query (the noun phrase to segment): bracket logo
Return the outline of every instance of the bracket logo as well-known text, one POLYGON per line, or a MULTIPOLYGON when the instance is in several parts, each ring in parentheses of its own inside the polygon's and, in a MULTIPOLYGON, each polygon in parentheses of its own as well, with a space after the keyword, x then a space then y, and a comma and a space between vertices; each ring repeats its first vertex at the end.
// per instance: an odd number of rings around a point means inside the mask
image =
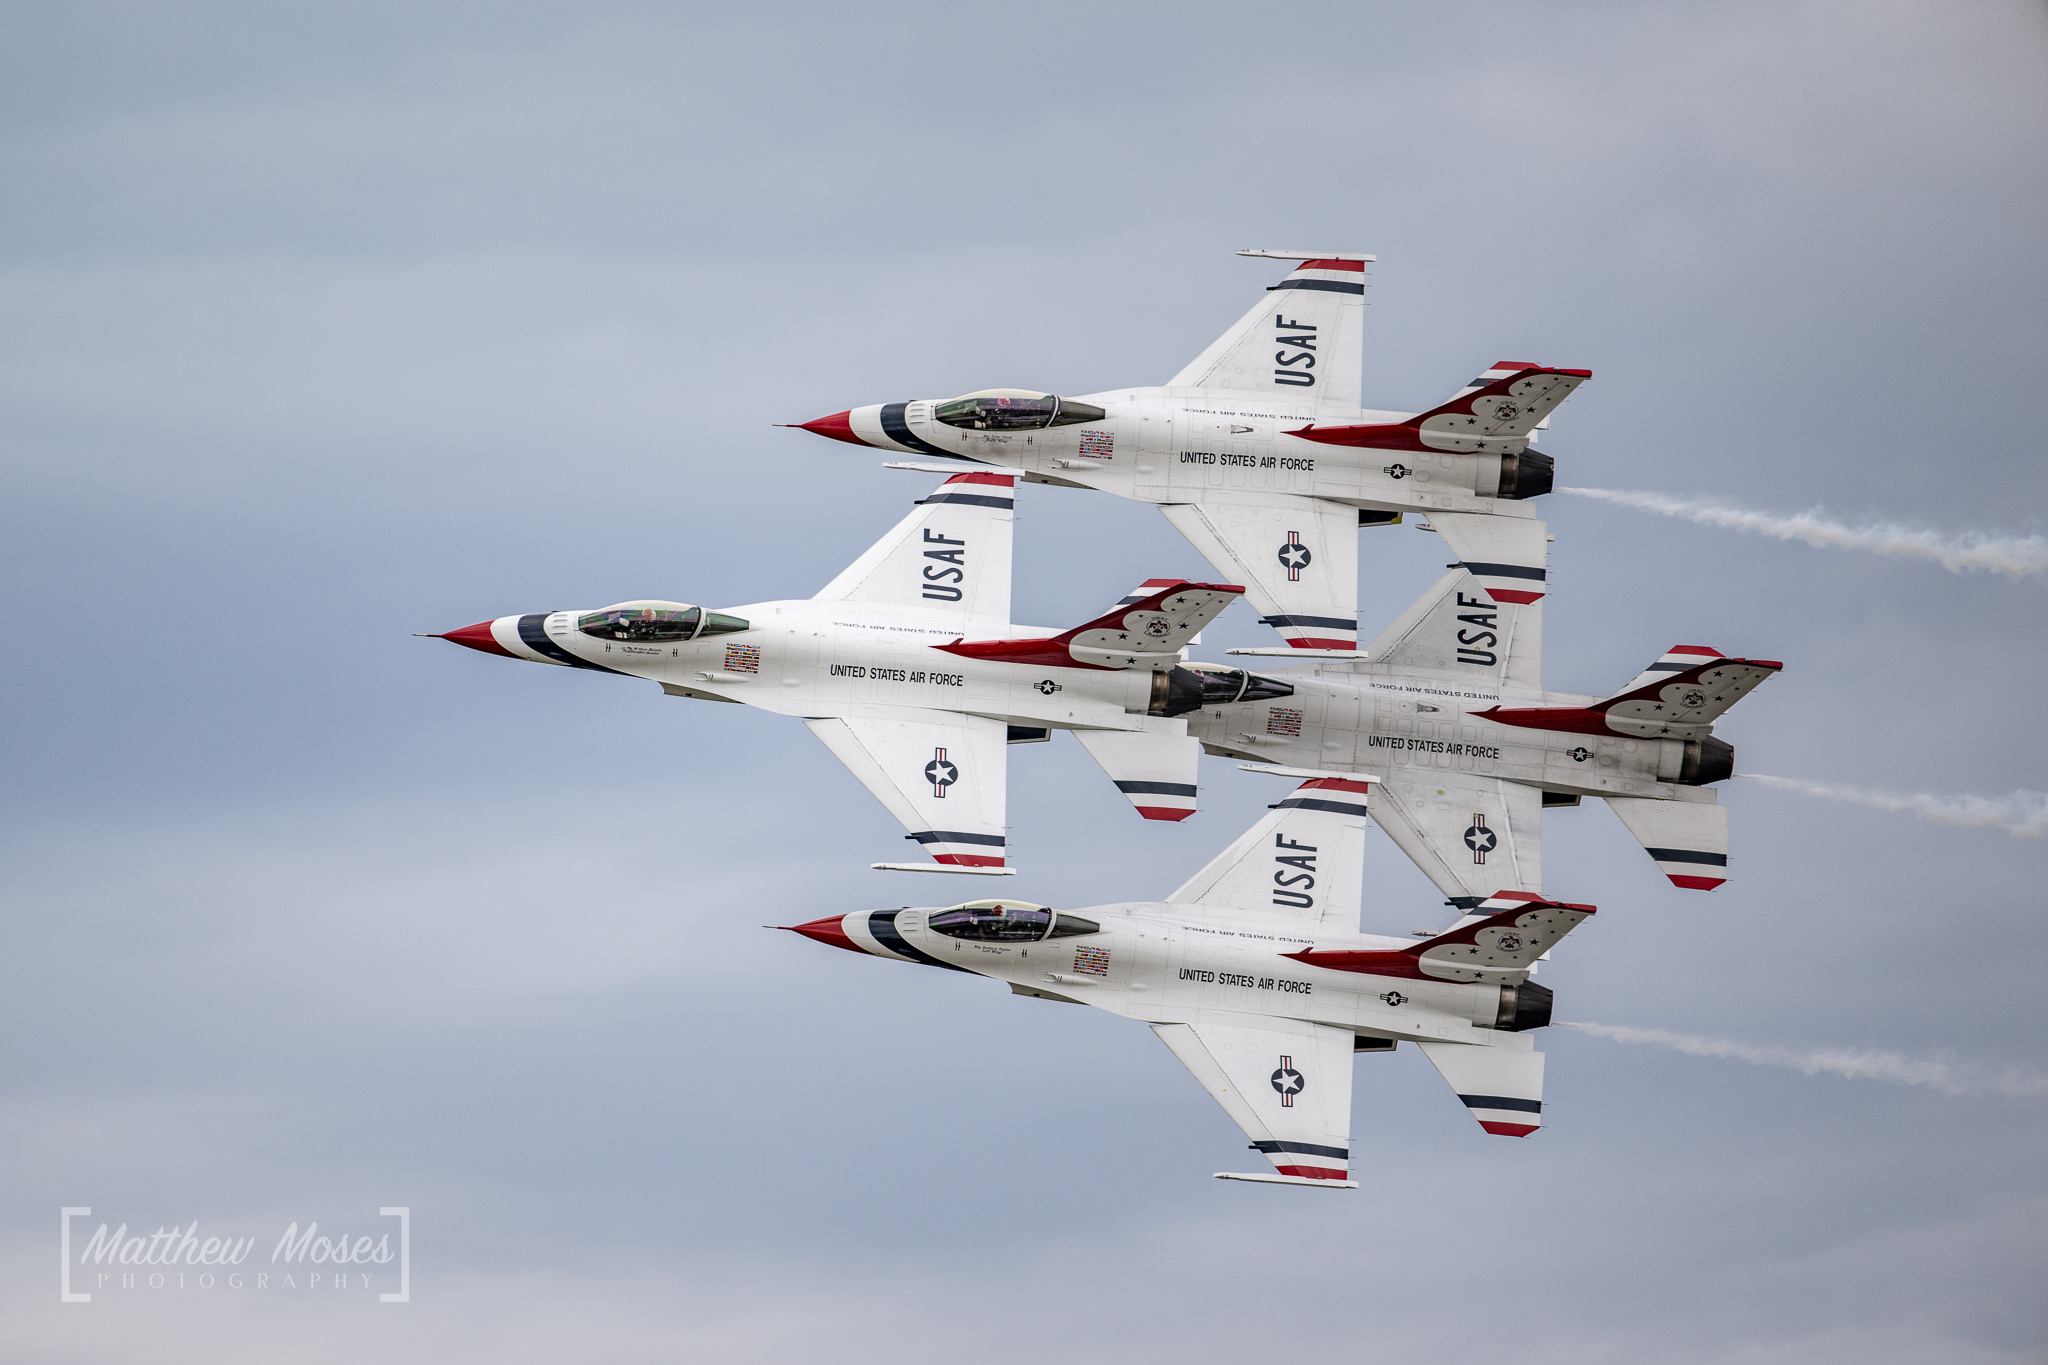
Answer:
POLYGON ((1495 832, 1487 828, 1484 814, 1474 813, 1472 825, 1464 833, 1464 842, 1473 852, 1475 864, 1484 865, 1486 854, 1497 845, 1497 836, 1495 832))
POLYGON ((1283 1055, 1279 1058, 1279 1068, 1272 1074, 1271 1085, 1280 1094, 1282 1107, 1292 1108, 1294 1096, 1305 1089, 1305 1077, 1291 1066, 1291 1056, 1283 1055))
POLYGON ((943 747, 935 749, 935 757, 923 770, 926 780, 932 784, 935 797, 943 799, 947 793, 946 789, 958 780, 958 767, 948 760, 946 751, 943 747))
POLYGON ((1312 553, 1301 543, 1298 532, 1289 531, 1287 543, 1280 547, 1277 554, 1278 560, 1287 571, 1289 582, 1299 581, 1301 572, 1312 562, 1312 553))

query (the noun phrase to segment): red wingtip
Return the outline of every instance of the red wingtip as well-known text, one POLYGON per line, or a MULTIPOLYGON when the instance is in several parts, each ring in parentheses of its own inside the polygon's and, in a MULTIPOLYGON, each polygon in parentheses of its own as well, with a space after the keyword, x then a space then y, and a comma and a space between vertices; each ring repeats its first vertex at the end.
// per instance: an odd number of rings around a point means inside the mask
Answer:
POLYGON ((856 952, 866 951, 845 933, 843 927, 843 916, 830 916, 795 926, 779 926, 818 942, 856 952))
POLYGON ((433 637, 444 639, 475 650, 503 657, 514 658, 519 657, 499 644, 492 631, 492 621, 487 620, 433 637))
POLYGON ((844 442, 866 446, 866 442, 853 431, 850 422, 850 409, 802 424, 791 424, 801 429, 844 442))
POLYGON ((1712 891, 1724 883, 1726 879, 1691 875, 1667 874, 1669 880, 1679 888, 1707 891, 1712 891))
POLYGON ((1517 1137, 1527 1137, 1539 1130, 1540 1125, 1531 1125, 1481 1120, 1481 1126, 1487 1132, 1494 1135, 1517 1137))

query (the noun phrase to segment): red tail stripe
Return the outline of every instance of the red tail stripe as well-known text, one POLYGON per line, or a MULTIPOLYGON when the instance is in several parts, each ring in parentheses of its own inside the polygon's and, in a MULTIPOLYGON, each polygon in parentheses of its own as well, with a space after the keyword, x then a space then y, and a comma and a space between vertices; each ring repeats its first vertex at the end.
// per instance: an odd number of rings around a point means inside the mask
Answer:
POLYGON ((1305 262, 1295 268, 1295 273, 1308 270, 1318 270, 1364 272, 1365 263, 1360 261, 1351 261, 1322 259, 1305 262))
POLYGON ((1369 784, 1359 781, 1331 778, 1320 778, 1306 781, 1299 790, 1319 789, 1333 790, 1363 794, 1369 793, 1369 784))
POLYGON ((1348 1180, 1348 1171, 1341 1169, 1290 1165, 1276 1167, 1277 1172, 1283 1175, 1312 1179, 1335 1180, 1348 1180))
POLYGON ((974 472, 956 475, 948 479, 946 486, 965 484, 974 484, 997 485, 1004 487, 1013 488, 1017 475, 974 472))

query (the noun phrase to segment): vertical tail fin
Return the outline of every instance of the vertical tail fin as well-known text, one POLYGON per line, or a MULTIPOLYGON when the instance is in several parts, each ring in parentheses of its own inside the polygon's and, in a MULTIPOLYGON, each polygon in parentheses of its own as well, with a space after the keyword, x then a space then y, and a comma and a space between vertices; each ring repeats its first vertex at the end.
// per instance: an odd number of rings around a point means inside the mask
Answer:
POLYGON ((1301 264, 1190 364, 1168 381, 1168 387, 1208 388, 1257 393, 1313 402, 1318 413, 1354 415, 1361 406, 1364 267, 1374 257, 1357 255, 1310 257, 1297 253, 1250 250, 1238 254, 1299 260, 1301 264))

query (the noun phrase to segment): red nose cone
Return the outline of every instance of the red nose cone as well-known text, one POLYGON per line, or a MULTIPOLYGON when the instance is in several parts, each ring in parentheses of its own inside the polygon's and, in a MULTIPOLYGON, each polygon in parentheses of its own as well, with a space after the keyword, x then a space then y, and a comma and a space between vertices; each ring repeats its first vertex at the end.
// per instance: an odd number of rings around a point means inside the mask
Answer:
POLYGON ((816 920, 796 926, 784 926, 814 941, 856 952, 866 951, 845 933, 842 924, 843 916, 833 916, 816 920))
POLYGON ((492 621, 484 621, 449 632, 437 637, 483 652, 513 659, 518 657, 499 644, 492 633, 492 621))
POLYGON ((799 428, 840 441, 867 446, 866 442, 853 431, 850 422, 850 409, 803 424, 796 424, 799 428))

